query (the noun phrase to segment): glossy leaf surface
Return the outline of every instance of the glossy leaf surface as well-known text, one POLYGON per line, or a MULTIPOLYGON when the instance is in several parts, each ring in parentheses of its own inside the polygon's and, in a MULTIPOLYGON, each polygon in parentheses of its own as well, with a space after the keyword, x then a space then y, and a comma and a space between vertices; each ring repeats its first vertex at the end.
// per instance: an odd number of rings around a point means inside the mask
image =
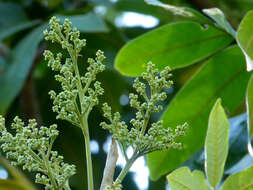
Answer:
POLYGON ((166 152, 155 152, 147 156, 148 165, 150 169, 152 179, 157 179, 162 175, 177 167, 185 161, 195 152, 204 145, 204 141, 208 123, 208 117, 211 109, 217 98, 221 97, 226 112, 232 114, 244 100, 248 80, 250 75, 245 68, 244 56, 236 45, 225 50, 208 60, 203 65, 193 77, 184 86, 171 101, 163 115, 164 125, 166 127, 174 127, 185 122, 188 122, 189 128, 186 135, 183 139, 184 149, 182 150, 170 150, 166 152))
POLYGON ((233 36, 234 37, 236 37, 236 33, 227 20, 224 14, 220 9, 216 8, 211 8, 209 9, 204 9, 203 12, 209 16, 216 22, 217 26, 223 29, 233 36))
POLYGON ((80 15, 68 16, 59 15, 56 17, 61 19, 61 21, 64 21, 65 18, 67 18, 71 21, 73 26, 74 26, 80 30, 80 32, 108 32, 108 29, 106 25, 102 19, 102 18, 97 15, 93 13, 88 13, 84 15, 80 15))
POLYGON ((252 75, 249 81, 247 90, 246 99, 247 115, 247 121, 248 137, 248 146, 249 152, 252 156, 253 155, 253 151, 251 143, 251 137, 253 133, 253 75, 252 75))
POLYGON ((2 27, 0 30, 0 41, 5 38, 15 33, 28 28, 34 26, 40 22, 39 20, 33 20, 35 21, 26 22, 28 21, 18 23, 14 25, 11 25, 6 27, 2 27))
POLYGON ((22 173, 17 169, 11 165, 10 164, 9 162, 2 157, 0 155, 0 163, 8 172, 12 177, 11 179, 5 179, 7 180, 1 179, 0 180, 0 189, 3 190, 36 190, 36 189, 32 183, 27 179, 23 173, 22 173))
POLYGON ((174 15, 181 16, 188 18, 190 20, 191 20, 199 22, 203 24, 212 24, 212 21, 210 20, 199 12, 191 8, 187 7, 181 7, 168 4, 162 3, 161 1, 157 0, 145 0, 145 2, 151 5, 160 7, 174 14, 174 15))
POLYGON ((238 43, 245 55, 247 64, 247 70, 250 71, 253 69, 253 29, 252 31, 253 25, 253 11, 249 11, 243 19, 240 24, 237 33, 237 39, 238 43))
POLYGON ((185 67, 203 59, 207 57, 230 44, 233 39, 229 35, 222 31, 216 29, 215 27, 211 26, 204 28, 199 24, 194 22, 180 22, 177 23, 166 25, 154 30, 139 37, 124 46, 117 55, 115 62, 115 67, 123 74, 130 76, 136 76, 141 74, 145 69, 147 62, 152 61, 160 70, 166 66, 169 66, 173 69, 185 67))
POLYGON ((248 130, 250 137, 253 133, 253 75, 252 75, 249 81, 247 90, 246 99, 247 108, 248 124, 248 128, 249 132, 248 130))

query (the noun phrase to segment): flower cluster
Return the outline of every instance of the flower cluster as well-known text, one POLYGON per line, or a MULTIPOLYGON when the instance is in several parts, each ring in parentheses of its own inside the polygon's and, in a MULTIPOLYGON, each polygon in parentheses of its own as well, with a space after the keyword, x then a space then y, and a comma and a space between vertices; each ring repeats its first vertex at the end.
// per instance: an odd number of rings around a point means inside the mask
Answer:
POLYGON ((158 69, 155 69, 153 64, 151 62, 147 64, 147 71, 142 74, 142 78, 147 81, 148 85, 142 82, 137 78, 134 82, 133 86, 138 94, 133 93, 129 95, 130 101, 130 105, 137 110, 136 117, 129 122, 133 125, 130 129, 124 121, 120 121, 120 115, 118 112, 114 114, 111 113, 111 108, 105 103, 103 109, 104 115, 110 122, 110 124, 103 122, 101 124, 102 127, 109 130, 119 142, 123 148, 131 145, 138 157, 139 156, 158 150, 167 150, 171 147, 177 149, 181 148, 181 143, 176 142, 177 137, 185 135, 185 131, 187 128, 187 124, 179 126, 174 130, 170 128, 164 128, 162 120, 151 124, 148 128, 150 117, 152 113, 161 111, 164 108, 158 102, 165 100, 167 96, 163 89, 168 88, 173 84, 171 80, 169 80, 171 76, 169 67, 167 67, 159 73, 158 69), (145 100, 141 103, 140 99, 145 100))
POLYGON ((86 45, 86 41, 83 39, 79 39, 81 33, 75 28, 71 29, 71 22, 66 18, 62 26, 60 23, 60 20, 55 17, 52 17, 49 23, 50 29, 44 31, 45 39, 54 42, 59 43, 62 47, 62 48, 67 50, 69 54, 69 58, 62 62, 62 53, 55 55, 47 49, 44 53, 44 56, 52 70, 60 72, 55 76, 56 80, 60 82, 62 87, 63 91, 57 94, 54 90, 49 92, 50 96, 53 100, 53 111, 57 113, 57 118, 60 119, 66 120, 70 122, 75 125, 80 126, 80 121, 82 117, 87 116, 92 109, 94 105, 98 104, 98 96, 103 94, 103 90, 99 81, 94 82, 96 79, 96 75, 101 72, 104 71, 105 67, 103 63, 102 63, 105 57, 102 51, 98 50, 95 59, 91 58, 88 59, 89 66, 87 67, 87 71, 84 76, 80 76, 78 65, 78 58, 79 54, 82 49, 86 45))
POLYGON ((113 186, 108 186, 104 189, 107 190, 122 190, 122 185, 119 183, 115 183, 115 182, 111 185, 113 186))
POLYGON ((2 143, 1 147, 4 152, 6 152, 7 158, 11 160, 13 165, 18 165, 22 166, 24 170, 27 170, 33 172, 37 172, 36 177, 36 182, 45 185, 46 190, 51 190, 62 189, 68 184, 68 180, 73 174, 74 176, 76 170, 74 165, 70 165, 63 162, 63 156, 58 155, 57 151, 52 151, 52 147, 55 140, 59 133, 56 125, 51 125, 49 128, 44 126, 38 127, 36 121, 33 119, 29 120, 27 127, 22 120, 17 117, 15 117, 11 127, 17 133, 13 136, 5 127, 5 122, 4 118, 0 115, 0 142, 2 143))

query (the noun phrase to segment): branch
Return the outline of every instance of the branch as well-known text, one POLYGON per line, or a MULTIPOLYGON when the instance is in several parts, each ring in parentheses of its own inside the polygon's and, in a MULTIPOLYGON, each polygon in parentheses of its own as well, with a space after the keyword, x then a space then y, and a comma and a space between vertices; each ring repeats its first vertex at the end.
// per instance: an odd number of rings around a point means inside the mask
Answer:
POLYGON ((116 164, 118 157, 118 151, 116 141, 113 137, 112 139, 112 142, 110 148, 107 158, 105 167, 102 182, 100 188, 100 190, 106 190, 104 189, 108 186, 111 186, 113 182, 114 173, 116 165, 116 164))

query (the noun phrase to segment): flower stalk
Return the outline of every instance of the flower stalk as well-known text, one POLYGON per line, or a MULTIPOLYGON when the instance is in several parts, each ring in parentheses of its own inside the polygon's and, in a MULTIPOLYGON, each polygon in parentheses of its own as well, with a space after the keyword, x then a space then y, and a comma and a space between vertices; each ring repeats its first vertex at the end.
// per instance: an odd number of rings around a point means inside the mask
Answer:
POLYGON ((53 71, 57 71, 60 73, 55 76, 56 80, 60 82, 62 87, 62 92, 58 93, 50 91, 50 95, 53 100, 53 111, 57 113, 57 118, 70 122, 74 125, 80 127, 82 131, 85 143, 88 189, 93 190, 94 189, 92 161, 90 147, 90 142, 88 122, 88 116, 94 106, 98 104, 98 96, 103 94, 103 90, 100 85, 100 82, 96 81, 96 75, 101 72, 104 71, 105 67, 102 62, 105 58, 102 51, 98 50, 95 59, 91 58, 88 59, 88 64, 87 71, 84 76, 80 74, 78 66, 78 57, 81 50, 86 44, 86 40, 80 38, 80 32, 74 27, 72 30, 71 23, 67 18, 61 26, 60 20, 53 16, 49 22, 50 26, 49 30, 44 31, 45 39, 60 44, 62 48, 67 50, 69 57, 62 64, 62 55, 58 53, 55 57, 51 51, 46 50, 44 54, 46 60, 53 71))
POLYGON ((86 117, 84 120, 84 126, 82 126, 82 130, 85 141, 86 158, 87 173, 88 177, 88 188, 89 190, 93 190, 94 189, 93 174, 92 160, 91 155, 90 144, 90 140, 88 126, 88 122, 86 117))
MULTIPOLYGON (((103 190, 122 190, 121 184, 130 169, 134 163, 139 157, 154 151, 161 150, 167 150, 171 148, 178 149, 182 147, 181 143, 177 142, 177 138, 184 135, 187 128, 186 124, 178 126, 173 130, 163 125, 162 119, 156 122, 152 122, 150 118, 153 113, 162 111, 161 101, 165 100, 167 96, 163 89, 170 88, 173 83, 170 79, 171 76, 169 67, 164 68, 160 73, 151 62, 147 64, 147 70, 142 74, 142 78, 137 78, 134 82, 133 86, 136 92, 129 95, 130 101, 130 106, 137 110, 135 117, 127 124, 121 120, 120 112, 112 113, 111 108, 106 102, 103 106, 104 115, 110 123, 102 122, 101 126, 109 131, 113 134, 112 148, 108 155, 102 183, 100 189, 103 190), (126 160, 126 164, 114 182, 114 172, 118 156, 117 142, 122 151, 126 160), (127 148, 131 148, 135 151, 132 156, 128 157, 126 153, 127 148)), ((49 92, 50 97, 53 101, 53 105, 52 110, 57 113, 56 118, 64 120, 80 128, 83 134, 85 144, 88 190, 94 190, 92 159, 91 155, 88 119, 90 113, 95 105, 99 103, 98 97, 103 95, 104 91, 100 82, 96 80, 96 75, 105 70, 103 62, 105 57, 102 51, 97 50, 95 59, 89 57, 85 75, 79 71, 78 62, 78 57, 83 48, 86 46, 86 40, 80 38, 80 33, 76 27, 72 28, 71 23, 67 18, 62 25, 59 19, 52 17, 49 23, 49 29, 44 31, 45 39, 52 42, 61 45, 62 49, 68 52, 68 56, 64 61, 62 58, 62 53, 55 54, 47 49, 44 53, 45 59, 53 71, 57 72, 55 79, 60 83, 62 90, 57 93, 53 90, 49 92)), ((6 130, 4 117, 0 116, 0 137, 1 147, 9 159, 13 160, 13 165, 21 165, 25 169, 36 172, 36 182, 45 185, 45 190, 71 190, 69 183, 69 178, 75 174, 75 166, 63 162, 63 157, 59 155, 56 151, 52 151, 53 144, 59 132, 54 124, 47 128, 43 126, 38 128, 35 120, 29 120, 27 127, 17 116, 14 120, 12 127, 16 132, 14 136, 6 130)))

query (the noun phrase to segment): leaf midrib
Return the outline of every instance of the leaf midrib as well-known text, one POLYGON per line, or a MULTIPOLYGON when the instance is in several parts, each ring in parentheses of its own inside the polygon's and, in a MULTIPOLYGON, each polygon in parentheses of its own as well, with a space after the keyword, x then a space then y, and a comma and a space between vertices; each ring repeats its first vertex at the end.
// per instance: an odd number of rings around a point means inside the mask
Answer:
POLYGON ((189 190, 194 190, 192 189, 179 181, 173 178, 170 178, 170 180, 180 185, 189 190))
MULTIPOLYGON (((215 126, 214 128, 215 132, 214 136, 215 134, 215 143, 214 141, 215 145, 214 160, 214 166, 213 164, 214 173, 212 174, 213 184, 214 182, 213 186, 215 190, 216 189, 217 181, 217 170, 218 154, 218 142, 217 144, 218 140, 218 127, 215 127, 219 125, 216 123, 218 123, 217 119, 216 121, 215 119, 215 126)), ((218 114, 216 110, 215 109, 215 118, 218 114)))
MULTIPOLYGON (((204 38, 197 40, 196 40, 189 42, 178 45, 177 45, 163 49, 159 51, 154 51, 146 54, 142 54, 142 56, 138 56, 137 58, 133 59, 129 58, 128 60, 127 58, 128 62, 124 62, 124 64, 121 64, 121 68, 124 68, 124 65, 128 65, 134 62, 134 63, 139 61, 139 62, 146 57, 150 57, 160 53, 164 53, 168 51, 172 51, 178 48, 181 48, 192 45, 192 44, 204 42, 210 40, 217 39, 215 38, 220 38, 225 36, 229 36, 228 35, 224 33, 225 34, 221 34, 207 37, 208 38, 204 38)), ((150 51, 145 51, 148 52, 150 51)))

